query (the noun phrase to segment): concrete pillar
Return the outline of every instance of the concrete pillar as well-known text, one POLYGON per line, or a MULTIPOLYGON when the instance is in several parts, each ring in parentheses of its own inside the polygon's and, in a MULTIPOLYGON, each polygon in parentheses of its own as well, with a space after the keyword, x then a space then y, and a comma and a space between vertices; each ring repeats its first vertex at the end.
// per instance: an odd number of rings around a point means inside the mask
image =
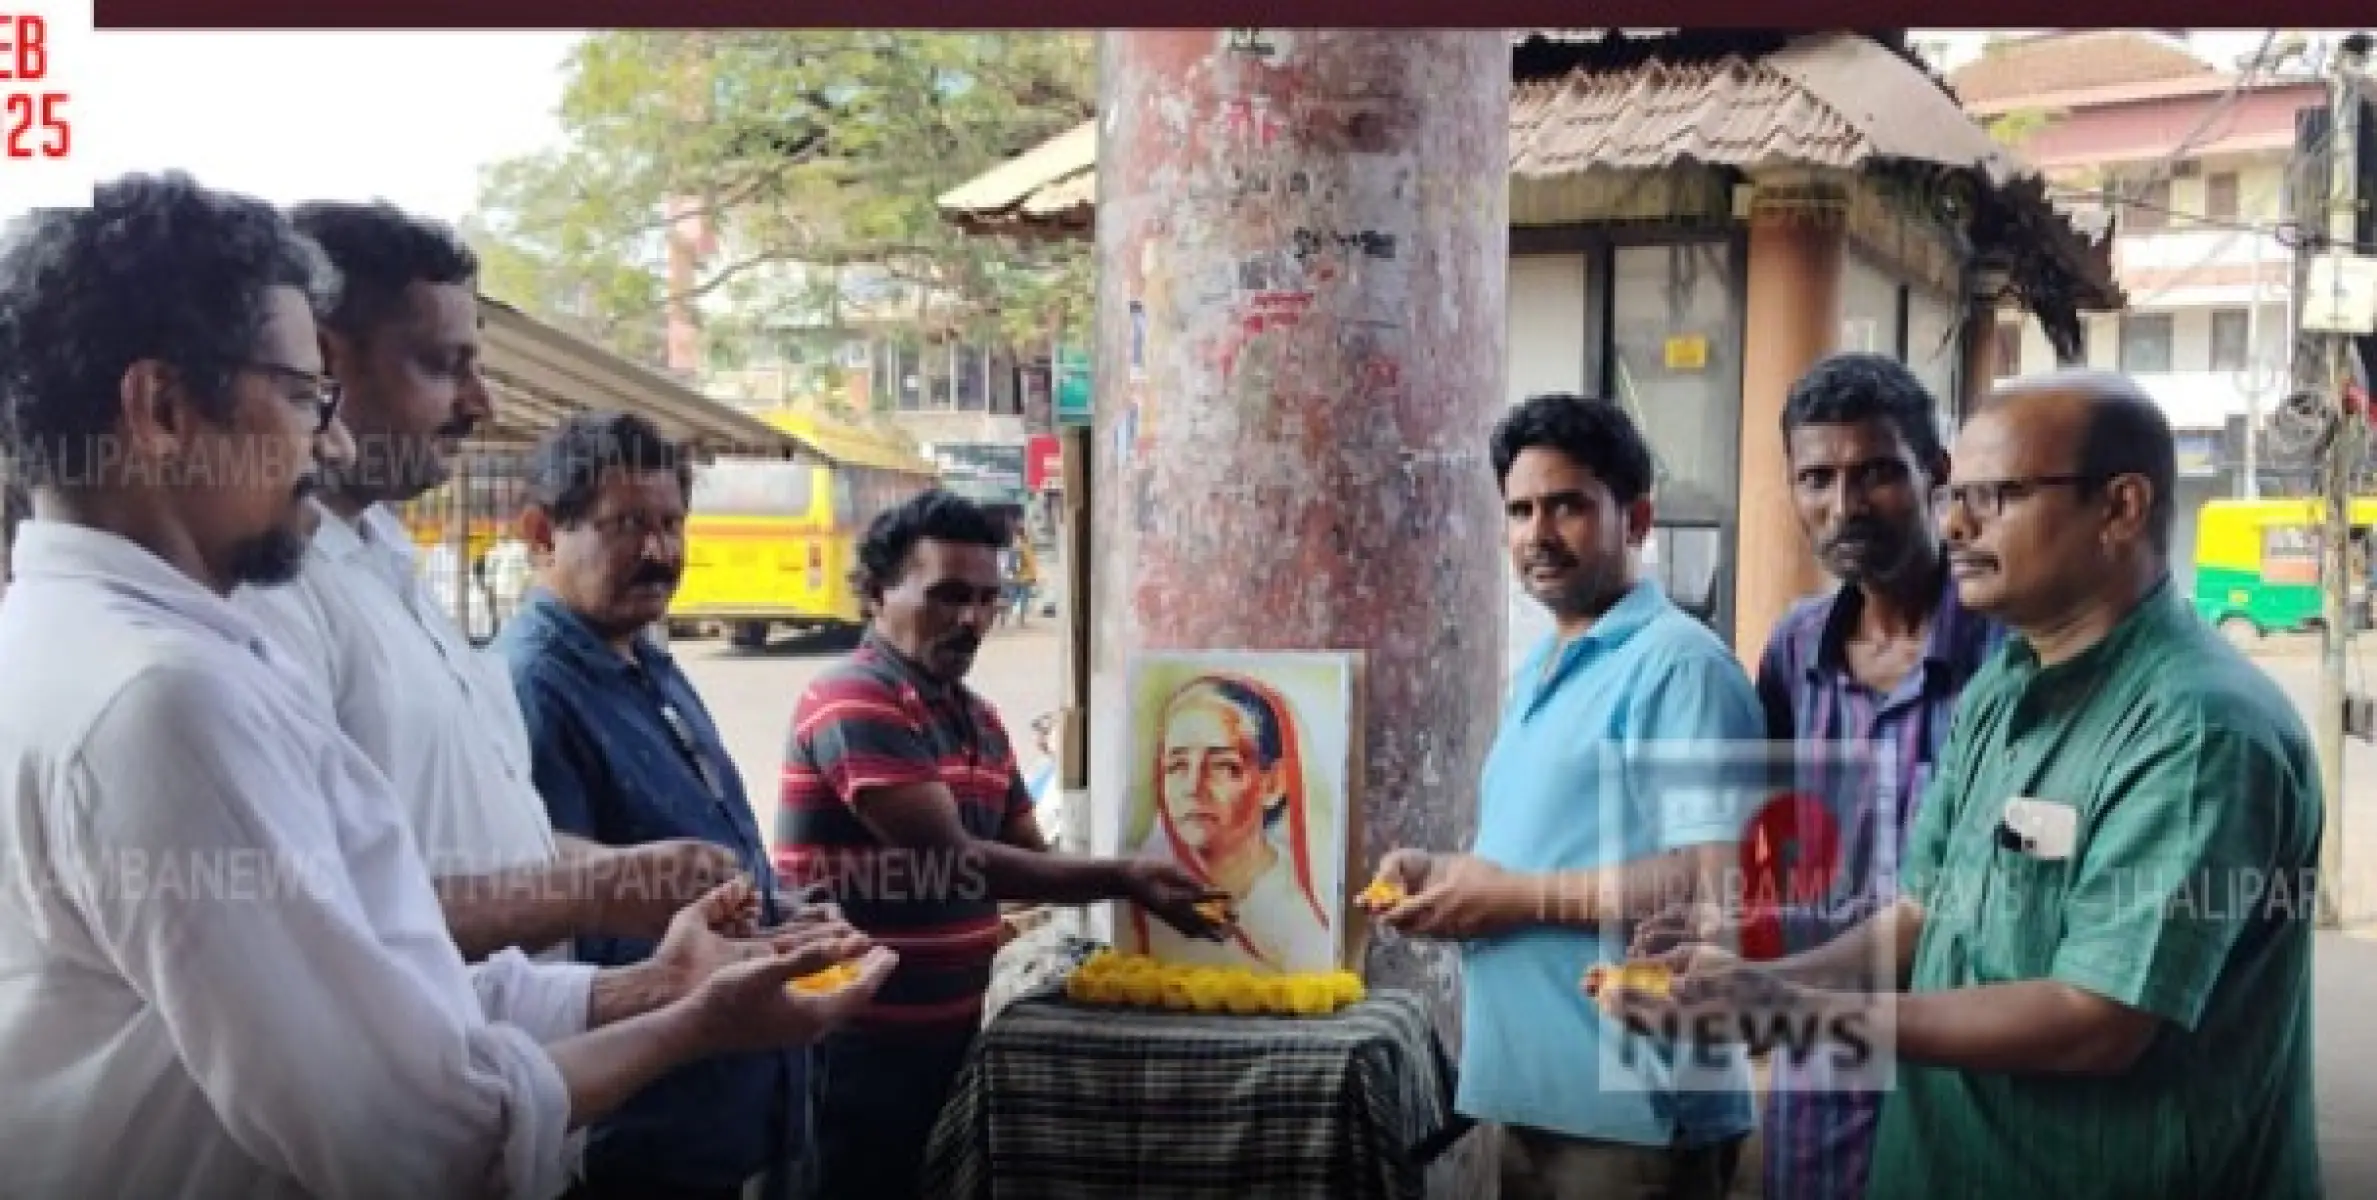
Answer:
POLYGON ((1761 183, 1753 205, 1748 241, 1739 468, 1738 567, 1735 582, 1735 647, 1746 668, 1754 670, 1771 630, 1791 602, 1822 587, 1822 578, 1797 519, 1779 422, 1788 389, 1806 370, 1838 347, 1841 330, 1841 296, 1847 222, 1844 193, 1822 182, 1761 183))
MULTIPOLYGON (((1465 848, 1473 834, 1477 781, 1499 713, 1505 597, 1499 504, 1487 454, 1489 429, 1504 409, 1510 45, 1501 31, 1268 30, 1112 32, 1102 36, 1099 181, 1092 796, 1121 797, 1134 751, 1121 724, 1129 663, 1138 652, 1183 649, 1363 650, 1367 656, 1355 851, 1347 879, 1357 887, 1389 847, 1465 848)), ((1449 1045, 1458 1045, 1458 958, 1451 948, 1392 939, 1367 947, 1364 969, 1373 983, 1416 988, 1427 996, 1449 1045)), ((1437 1174, 1437 1195, 1491 1195, 1481 1139, 1470 1137, 1437 1174)), ((1116 848, 1115 811, 1100 810, 1097 844, 1116 848)))

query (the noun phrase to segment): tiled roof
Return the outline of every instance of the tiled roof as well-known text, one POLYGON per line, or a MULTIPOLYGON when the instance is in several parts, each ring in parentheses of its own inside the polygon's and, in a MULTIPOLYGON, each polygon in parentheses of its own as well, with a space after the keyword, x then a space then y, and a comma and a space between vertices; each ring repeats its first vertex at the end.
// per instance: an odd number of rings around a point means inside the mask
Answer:
POLYGON ((1902 158, 1978 170, 2000 184, 2017 165, 1929 78, 1888 47, 1851 33, 1827 33, 1798 38, 1771 54, 1752 59, 1738 55, 1682 64, 1653 59, 1626 69, 1576 68, 1561 77, 1519 83, 1514 89, 1511 128, 1514 175, 1544 177, 1598 170, 1647 170, 1685 161, 1744 169, 1797 165, 1856 169, 1875 159, 1902 158))
MULTIPOLYGON (((1824 33, 1795 39, 1774 53, 1751 59, 1738 54, 1678 64, 1655 58, 1624 68, 1578 67, 1561 76, 1515 84, 1510 122, 1512 172, 1523 177, 1555 176, 1595 170, 1642 170, 1688 161, 1746 169, 1790 164, 1855 169, 1873 159, 1899 157, 1982 171, 1996 184, 2017 167, 1932 81, 1890 48, 1851 33, 1824 33)), ((939 204, 952 218, 975 228, 1086 227, 1095 205, 1095 121, 1085 123, 945 194, 939 204)), ((1602 30, 1527 32, 1546 41, 1585 40, 1602 30)))
MULTIPOLYGON (((1625 56, 1579 58, 1575 66, 1514 84, 1509 129, 1512 174, 1524 178, 1551 178, 1602 171, 1642 171, 1688 162, 1747 170, 1791 165, 1852 170, 1894 161, 1974 171, 1996 197, 2004 236, 2048 243, 2086 308, 2119 303, 2106 250, 2048 201, 2035 173, 2001 148, 1933 77, 1898 50, 1860 34, 1833 31, 1790 37, 1770 52, 1659 54, 1659 39, 1609 39, 1627 43, 1625 56)), ((946 217, 972 230, 1085 236, 1094 225, 1096 128, 1094 120, 941 197, 946 217)), ((1526 32, 1535 45, 1590 42, 1595 30, 1526 32)))
POLYGON ((1523 177, 1542 178, 1597 171, 1631 171, 1663 168, 1682 160, 1747 168, 1792 164, 1853 167, 1868 156, 1864 138, 1848 122, 1793 81, 1769 69, 1730 56, 1718 62, 1677 66, 1655 61, 1630 71, 1597 72, 1580 69, 1563 78, 1522 83, 1514 88, 1511 114, 1512 174, 1523 177))
POLYGON ((2116 85, 2160 82, 2216 74, 2218 70, 2167 36, 2145 30, 2085 29, 2002 43, 1949 76, 1949 83, 1968 106, 2019 98, 2116 85))

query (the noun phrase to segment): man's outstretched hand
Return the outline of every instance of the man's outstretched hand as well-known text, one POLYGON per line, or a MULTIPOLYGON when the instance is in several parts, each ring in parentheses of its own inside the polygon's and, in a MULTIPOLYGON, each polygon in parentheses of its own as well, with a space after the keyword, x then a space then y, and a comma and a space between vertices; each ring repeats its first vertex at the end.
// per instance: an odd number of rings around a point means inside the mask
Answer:
POLYGON ((699 1046, 708 1054, 755 1052, 806 1046, 848 1023, 864 1009, 897 966, 897 955, 886 947, 867 949, 856 958, 857 976, 845 985, 823 993, 792 989, 791 982, 851 959, 844 952, 863 941, 846 938, 838 942, 810 942, 799 949, 748 958, 727 965, 707 978, 688 999, 699 1046))
POLYGON ((1433 853, 1414 849, 1398 849, 1381 862, 1379 877, 1400 886, 1403 897, 1375 914, 1377 922, 1404 935, 1425 938, 1458 939, 1497 935, 1539 918, 1544 908, 1539 883, 1474 855, 1433 853))
POLYGON ((1123 880, 1128 899, 1187 937, 1218 942, 1224 937, 1224 925, 1199 908, 1229 901, 1228 894, 1200 881, 1176 864, 1153 858, 1139 858, 1124 863, 1123 880))
POLYGON ((1641 922, 1635 929, 1628 952, 1631 957, 1644 958, 1663 955, 1681 948, 1698 945, 1731 946, 1738 937, 1738 924, 1721 906, 1703 901, 1688 901, 1674 904, 1641 922))
MULTIPOLYGON (((734 852, 720 845, 696 839, 673 839, 630 846, 593 846, 585 855, 582 868, 593 894, 597 931, 611 936, 635 938, 663 938, 681 909, 701 901, 711 890, 743 874, 743 866, 734 852)), ((755 922, 758 910, 756 893, 749 909, 755 922)))

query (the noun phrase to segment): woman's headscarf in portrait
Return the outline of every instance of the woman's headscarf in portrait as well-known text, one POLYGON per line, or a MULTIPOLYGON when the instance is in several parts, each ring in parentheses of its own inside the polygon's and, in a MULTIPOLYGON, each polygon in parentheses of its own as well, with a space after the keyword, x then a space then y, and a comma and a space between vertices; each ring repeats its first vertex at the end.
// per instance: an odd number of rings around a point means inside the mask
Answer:
MULTIPOLYGON (((1252 744, 1261 770, 1279 780, 1276 793, 1262 798, 1265 803, 1280 801, 1264 813, 1263 834, 1267 837, 1283 812, 1288 825, 1288 855, 1298 889, 1324 928, 1331 923, 1313 880, 1300 734, 1291 707, 1275 689, 1255 678, 1229 673, 1210 673, 1196 677, 1176 690, 1164 709, 1163 723, 1189 699, 1201 693, 1216 697, 1240 713, 1245 722, 1241 732, 1252 744)), ((1152 795, 1160 798, 1153 808, 1174 861, 1204 884, 1213 882, 1199 858, 1181 838, 1167 804, 1163 803, 1163 761, 1160 753, 1150 759, 1152 795)), ((1241 932, 1233 931, 1233 939, 1251 954, 1259 955, 1241 932)), ((1134 919, 1144 922, 1144 915, 1134 911, 1134 919)))

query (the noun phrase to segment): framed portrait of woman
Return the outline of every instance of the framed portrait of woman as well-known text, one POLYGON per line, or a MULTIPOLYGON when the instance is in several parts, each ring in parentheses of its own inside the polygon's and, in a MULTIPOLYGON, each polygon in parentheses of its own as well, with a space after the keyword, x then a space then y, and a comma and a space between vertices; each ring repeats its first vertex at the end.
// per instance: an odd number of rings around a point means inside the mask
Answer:
POLYGON ((1220 944, 1187 939, 1127 904, 1118 914, 1116 938, 1121 949, 1170 961, 1280 972, 1326 971, 1339 967, 1345 944, 1344 885, 1351 820, 1359 654, 1323 652, 1210 652, 1149 655, 1135 661, 1129 674, 1131 751, 1122 807, 1124 852, 1165 858, 1230 895, 1237 922, 1220 944))

